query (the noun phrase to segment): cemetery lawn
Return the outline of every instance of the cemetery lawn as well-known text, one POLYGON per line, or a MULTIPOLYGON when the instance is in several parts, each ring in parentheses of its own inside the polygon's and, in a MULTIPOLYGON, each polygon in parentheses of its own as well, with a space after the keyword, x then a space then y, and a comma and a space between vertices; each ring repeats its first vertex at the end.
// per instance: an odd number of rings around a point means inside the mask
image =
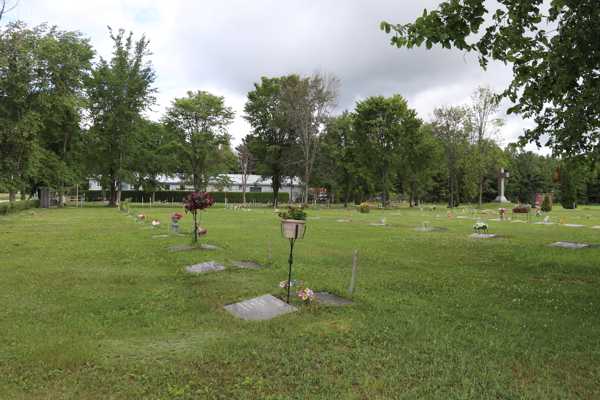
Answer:
MULTIPOLYGON (((586 225, 579 227, 489 221, 490 233, 505 236, 491 239, 469 239, 475 220, 455 218, 466 214, 403 208, 362 214, 341 209, 308 210, 307 235, 294 246, 293 279, 304 279, 304 285, 315 291, 332 293, 356 301, 354 306, 335 308, 298 305, 299 311, 264 321, 244 321, 223 310, 223 306, 267 294, 281 295, 280 282, 287 279, 288 240, 280 237, 279 218, 266 206, 249 212, 223 209, 219 204, 203 213, 201 226, 209 231, 200 242, 220 246, 225 250, 167 251, 167 247, 190 243, 190 236, 151 237, 166 232, 171 213, 182 208, 133 208, 131 215, 146 214, 149 218, 142 223, 110 207, 86 204, 84 208, 45 209, 6 215, 0 224, 0 399, 600 399, 600 248, 567 249, 547 246, 558 241, 600 244, 600 207, 574 211, 555 208, 549 221, 586 225), (184 266, 215 259, 228 269, 199 275, 185 271, 184 266), (348 296, 353 250, 360 250, 354 294, 348 296), (230 260, 249 261, 265 266, 263 270, 237 268, 230 260), (444 231, 413 231, 425 221, 444 231), (162 223, 157 229, 142 229, 157 218, 162 223), (390 226, 371 226, 383 217, 390 226), (268 261, 268 242, 272 247, 273 262, 268 261)), ((188 214, 181 219, 182 233, 192 233, 192 216, 188 214)), ((498 204, 486 206, 497 211, 498 204)))

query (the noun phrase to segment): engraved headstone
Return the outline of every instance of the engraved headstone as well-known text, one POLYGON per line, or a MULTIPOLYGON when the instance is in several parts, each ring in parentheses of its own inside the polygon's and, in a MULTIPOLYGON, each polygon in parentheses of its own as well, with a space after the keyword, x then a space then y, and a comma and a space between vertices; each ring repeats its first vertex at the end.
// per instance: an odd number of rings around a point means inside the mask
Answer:
POLYGON ((179 246, 168 247, 168 250, 171 251, 190 250, 194 250, 197 248, 189 245, 181 245, 179 246))
POLYGON ((487 234, 483 234, 476 233, 468 235, 468 237, 475 238, 485 239, 490 238, 499 238, 503 237, 503 235, 487 234))
POLYGON ((169 235, 165 234, 161 234, 163 235, 154 235, 151 237, 155 238, 157 238, 162 237, 160 238, 165 237, 169 237, 169 235))
POLYGON ((561 247, 575 249, 587 247, 590 246, 588 245, 590 244, 582 243, 559 241, 551 244, 548 246, 561 247))
POLYGON ((214 250, 223 250, 225 249, 219 246, 206 244, 201 244, 201 248, 205 249, 214 250))
POLYGON ((207 262, 199 263, 185 267, 186 270, 190 272, 201 273, 217 271, 226 269, 225 268, 225 267, 216 261, 209 261, 207 262))
POLYGON ((153 226, 149 226, 140 228, 141 229, 155 229, 155 227, 153 226))
POLYGON ((295 311, 298 309, 278 299, 271 295, 267 294, 253 299, 251 299, 225 306, 225 309, 236 316, 245 320, 264 320, 273 318, 279 315, 295 311))

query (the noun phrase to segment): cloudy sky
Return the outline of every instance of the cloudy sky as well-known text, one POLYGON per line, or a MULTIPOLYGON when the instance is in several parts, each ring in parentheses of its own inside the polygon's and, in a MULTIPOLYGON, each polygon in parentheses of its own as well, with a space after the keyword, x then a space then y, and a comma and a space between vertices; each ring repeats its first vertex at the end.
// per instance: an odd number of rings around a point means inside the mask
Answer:
MULTIPOLYGON (((309 75, 317 68, 334 73, 341 79, 339 110, 353 110, 356 102, 369 96, 401 94, 424 120, 429 120, 435 106, 465 104, 477 86, 488 85, 500 93, 511 80, 511 69, 501 63, 492 63, 486 72, 480 68, 476 55, 460 51, 437 48, 428 51, 423 48, 399 49, 389 44, 391 37, 379 29, 380 22, 407 23, 422 15, 423 9, 434 10, 439 0, 369 0, 195 0, 19 0, 19 4, 3 21, 22 20, 33 26, 46 22, 62 30, 79 31, 90 40, 99 55, 106 59, 111 57, 112 45, 107 26, 133 32, 136 40, 144 33, 150 41, 151 59, 157 75, 155 86, 159 91, 153 119, 158 119, 174 98, 184 96, 188 90, 204 90, 225 97, 226 104, 236 110, 236 120, 229 130, 236 145, 249 132, 250 126, 242 119, 243 107, 249 92, 262 76, 276 77, 294 73, 309 75)), ((525 127, 533 127, 532 123, 516 116, 504 116, 507 123, 499 139, 503 146, 517 139, 525 127)), ((546 154, 548 150, 529 145, 527 149, 546 154)), ((511 104, 506 100, 501 107, 502 114, 511 104)))

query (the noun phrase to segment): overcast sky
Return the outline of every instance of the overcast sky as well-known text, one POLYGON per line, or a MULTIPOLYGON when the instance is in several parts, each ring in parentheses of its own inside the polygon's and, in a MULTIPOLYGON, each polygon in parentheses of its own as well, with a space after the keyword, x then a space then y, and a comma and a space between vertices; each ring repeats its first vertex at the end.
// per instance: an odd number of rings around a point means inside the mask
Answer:
MULTIPOLYGON (((498 93, 506 88, 512 77, 511 68, 500 63, 491 63, 486 72, 479 65, 476 54, 436 47, 428 51, 423 48, 399 49, 390 45, 390 37, 378 28, 382 20, 394 23, 410 23, 423 13, 423 9, 433 10, 439 5, 439 0, 372 0, 368 1, 350 0, 168 0, 20 0, 18 5, 2 22, 21 19, 32 26, 46 22, 62 30, 79 31, 90 40, 99 56, 110 60, 112 47, 107 26, 133 32, 136 40, 144 34, 150 41, 151 59, 157 75, 155 86, 159 91, 153 119, 158 119, 174 98, 185 96, 188 90, 203 90, 225 97, 225 103, 236 111, 236 119, 228 131, 234 138, 234 147, 251 129, 242 118, 244 105, 248 93, 262 76, 277 77, 293 73, 309 75, 317 68, 337 74, 341 82, 338 111, 353 110, 356 102, 369 96, 402 94, 423 120, 429 121, 434 106, 468 104, 470 94, 479 86, 488 84, 498 93)), ((502 115, 507 121, 499 139, 502 146, 517 140, 524 128, 534 125, 518 117, 502 115)), ((546 154, 548 150, 529 145, 526 149, 546 154)), ((503 114, 511 103, 505 100, 500 107, 503 114)))

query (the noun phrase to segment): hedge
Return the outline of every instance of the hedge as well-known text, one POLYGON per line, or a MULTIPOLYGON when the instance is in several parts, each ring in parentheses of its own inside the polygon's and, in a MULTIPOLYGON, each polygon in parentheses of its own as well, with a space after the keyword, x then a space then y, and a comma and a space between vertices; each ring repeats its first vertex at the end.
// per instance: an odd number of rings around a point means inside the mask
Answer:
MULTIPOLYGON (((171 201, 182 202, 186 196, 195 191, 155 191, 155 202, 171 201)), ((151 193, 146 192, 142 190, 125 190, 121 192, 121 199, 131 198, 133 202, 141 203, 143 198, 144 202, 148 202, 151 197, 151 193)), ((273 197, 273 192, 246 192, 246 202, 251 203, 254 201, 258 203, 269 203, 273 197)), ((88 190, 84 192, 86 201, 102 201, 102 191, 98 190, 88 190)), ((243 203, 243 192, 227 192, 228 199, 228 203, 243 203)), ((210 192, 215 202, 224 203, 224 197, 226 192, 219 191, 215 192, 210 192)), ((278 203, 286 203, 289 198, 289 193, 278 192, 278 203)), ((105 193, 108 195, 108 191, 105 193)))
POLYGON ((8 214, 14 212, 26 210, 32 208, 39 208, 40 204, 39 200, 23 200, 25 201, 4 202, 0 204, 0 215, 8 214))

